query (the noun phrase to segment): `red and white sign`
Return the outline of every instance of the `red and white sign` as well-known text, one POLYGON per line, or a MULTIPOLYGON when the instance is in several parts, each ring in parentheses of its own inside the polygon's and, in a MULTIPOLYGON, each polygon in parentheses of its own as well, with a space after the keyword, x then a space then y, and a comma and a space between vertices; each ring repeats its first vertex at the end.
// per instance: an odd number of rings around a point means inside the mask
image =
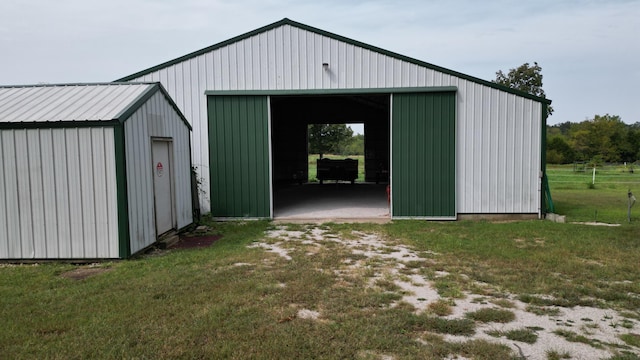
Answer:
POLYGON ((162 163, 160 162, 158 162, 156 166, 156 173, 158 177, 162 177, 163 176, 164 168, 162 163))

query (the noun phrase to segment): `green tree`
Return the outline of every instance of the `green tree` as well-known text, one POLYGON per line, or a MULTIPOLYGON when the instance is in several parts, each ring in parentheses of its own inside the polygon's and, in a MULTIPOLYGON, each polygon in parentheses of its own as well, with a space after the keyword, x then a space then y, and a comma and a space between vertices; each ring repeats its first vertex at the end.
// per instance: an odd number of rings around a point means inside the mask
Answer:
POLYGON ((348 140, 347 144, 344 148, 342 155, 364 155, 364 135, 360 134, 356 134, 348 140))
POLYGON ((353 131, 345 124, 310 124, 308 128, 309 152, 313 154, 319 154, 320 158, 322 158, 324 154, 335 153, 342 153, 348 141, 353 135, 353 131))
POLYGON ((546 153, 546 162, 549 164, 561 164, 565 163, 564 156, 557 151, 555 150, 547 150, 546 153))
POLYGON ((553 127, 558 129, 560 133, 561 134, 566 137, 567 135, 568 137, 572 124, 572 123, 567 121, 567 122, 560 123, 555 125, 553 125, 553 127))
POLYGON ((605 116, 595 115, 594 119, 581 122, 573 125, 569 133, 570 137, 569 143, 580 156, 582 160, 589 160, 593 158, 598 157, 607 162, 630 161, 622 157, 625 155, 630 156, 629 152, 633 152, 628 143, 630 139, 628 135, 629 127, 623 123, 619 116, 606 114, 605 116))
POLYGON ((625 162, 632 163, 639 159, 640 159, 640 131, 634 130, 633 128, 629 128, 626 133, 626 136, 623 142, 619 147, 621 161, 625 162))
POLYGON ((588 121, 583 122, 574 124, 571 128, 569 135, 569 144, 574 150, 576 154, 576 159, 582 161, 590 159, 594 154, 590 144, 593 143, 591 132, 591 127, 588 121))
POLYGON ((606 162, 623 162, 632 163, 640 159, 640 121, 630 125, 625 124, 619 116, 606 114, 607 115, 595 115, 593 119, 587 120, 577 123, 566 122, 547 127, 547 163, 565 163, 577 160, 586 161, 591 161, 595 159, 606 162))
POLYGON ((547 162, 554 164, 561 164, 572 163, 575 159, 575 153, 573 149, 569 144, 566 139, 562 136, 555 136, 549 140, 547 144, 547 162))
POLYGON ((640 122, 636 122, 628 127, 627 144, 625 148, 625 152, 623 156, 623 161, 630 162, 634 162, 640 159, 640 122))
MULTIPOLYGON (((510 69, 506 75, 500 70, 496 72, 496 76, 495 83, 506 86, 510 88, 525 92, 539 97, 546 98, 543 88, 543 80, 542 69, 536 61, 532 67, 528 62, 514 69, 510 69)), ((547 107, 548 116, 552 115, 553 111, 552 105, 547 107)))

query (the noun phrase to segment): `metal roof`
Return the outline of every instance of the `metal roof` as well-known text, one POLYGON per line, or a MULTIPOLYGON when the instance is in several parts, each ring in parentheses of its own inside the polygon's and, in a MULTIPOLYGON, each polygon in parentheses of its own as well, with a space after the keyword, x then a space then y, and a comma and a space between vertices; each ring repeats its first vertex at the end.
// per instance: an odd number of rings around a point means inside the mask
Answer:
POLYGON ((105 83, 101 84, 67 84, 0 87, 0 123, 51 122, 126 120, 120 118, 125 114, 130 113, 130 109, 142 98, 159 87, 156 83, 105 83))

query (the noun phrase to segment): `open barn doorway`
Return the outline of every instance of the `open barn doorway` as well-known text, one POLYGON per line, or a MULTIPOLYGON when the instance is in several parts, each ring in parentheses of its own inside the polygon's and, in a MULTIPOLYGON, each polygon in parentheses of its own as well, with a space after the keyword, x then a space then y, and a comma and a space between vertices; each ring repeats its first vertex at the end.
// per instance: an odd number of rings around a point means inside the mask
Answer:
POLYGON ((354 127, 363 129, 356 135, 350 124, 309 124, 307 128, 308 150, 308 181, 322 184, 326 181, 344 181, 352 183, 359 182, 364 182, 365 175, 364 156, 364 124, 358 124, 354 127))
POLYGON ((326 219, 389 218, 387 187, 389 179, 390 159, 389 143, 390 94, 327 95, 271 96, 273 203, 274 207, 273 216, 277 219, 326 219), (336 162, 330 163, 323 162, 318 154, 311 154, 309 141, 311 124, 362 124, 364 139, 363 152, 360 157, 336 154, 323 154, 323 159, 329 158, 336 162), (353 160, 357 160, 356 175, 353 179, 353 160))

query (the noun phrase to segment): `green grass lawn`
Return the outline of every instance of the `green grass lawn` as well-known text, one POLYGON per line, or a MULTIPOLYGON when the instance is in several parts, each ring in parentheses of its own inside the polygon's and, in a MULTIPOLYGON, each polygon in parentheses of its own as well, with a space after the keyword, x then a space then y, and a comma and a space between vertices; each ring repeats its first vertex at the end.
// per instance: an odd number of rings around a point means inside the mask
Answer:
MULTIPOLYGON (((603 174, 592 190, 587 184, 588 175, 572 173, 565 168, 551 168, 548 176, 558 212, 567 215, 569 221, 593 221, 592 213, 598 209, 598 220, 623 224, 618 227, 603 227, 541 221, 496 222, 476 221, 441 222, 397 221, 387 224, 329 224, 321 226, 337 238, 351 238, 355 231, 382 236, 391 243, 405 245, 419 252, 427 261, 407 265, 432 281, 444 300, 434 306, 435 315, 416 315, 410 306, 388 306, 402 295, 392 282, 379 280, 376 288, 368 286, 373 270, 363 270, 362 275, 341 278, 332 270, 360 257, 345 253, 336 242, 326 242, 334 250, 316 254, 314 246, 302 246, 291 253, 292 261, 284 261, 277 255, 246 246, 264 238, 264 232, 275 225, 264 221, 217 223, 204 219, 223 238, 208 248, 151 252, 131 260, 99 263, 91 266, 62 263, 23 264, 0 264, 0 358, 23 359, 120 359, 124 358, 155 359, 196 358, 263 359, 344 358, 377 359, 379 354, 392 354, 399 359, 439 359, 456 355, 474 359, 517 358, 503 346, 483 341, 447 342, 441 334, 473 334, 478 315, 495 319, 496 314, 474 314, 459 320, 446 320, 447 304, 469 293, 500 298, 501 294, 513 294, 539 312, 550 311, 549 305, 568 307, 578 305, 615 309, 634 321, 640 321, 640 274, 637 263, 640 252, 640 205, 634 207, 634 221, 626 223, 626 193, 629 188, 640 193, 639 174, 619 173, 603 174), (327 316, 322 322, 296 318, 297 308, 321 309, 327 316), (90 268, 106 270, 79 281, 64 276, 68 271, 90 268)), ((621 332, 632 345, 640 330, 635 328, 621 332)), ((291 230, 310 231, 303 225, 288 225, 291 230)), ((495 333, 499 336, 522 338, 510 333, 495 333)), ((528 331, 526 341, 537 341, 528 331)), ((639 359, 631 354, 623 359, 639 359)))
MULTIPOLYGON (((562 166, 548 166, 548 174, 549 182, 556 213, 566 215, 568 221, 595 221, 620 224, 627 222, 628 194, 629 189, 640 200, 640 171, 630 172, 622 166, 615 166, 603 167, 596 169, 595 185, 593 182, 593 174, 592 169, 588 169, 584 172, 573 172, 573 165, 566 165, 562 166)), ((640 222, 640 204, 636 203, 632 208, 632 222, 640 222)))

